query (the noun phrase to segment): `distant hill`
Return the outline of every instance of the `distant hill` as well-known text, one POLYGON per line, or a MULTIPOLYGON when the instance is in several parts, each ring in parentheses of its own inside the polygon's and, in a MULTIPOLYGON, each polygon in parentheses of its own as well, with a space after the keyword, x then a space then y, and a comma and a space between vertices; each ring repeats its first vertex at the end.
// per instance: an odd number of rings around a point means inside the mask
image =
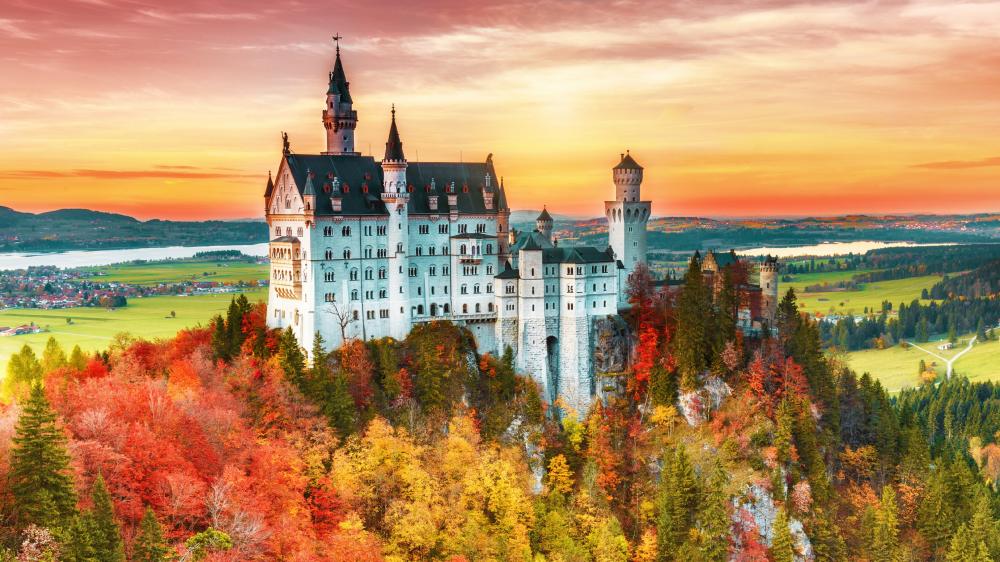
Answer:
POLYGON ((266 224, 261 221, 174 221, 157 219, 144 221, 126 215, 85 209, 62 209, 35 214, 17 211, 8 207, 0 207, 0 252, 25 252, 101 249, 118 249, 146 247, 254 244, 268 241, 266 224))

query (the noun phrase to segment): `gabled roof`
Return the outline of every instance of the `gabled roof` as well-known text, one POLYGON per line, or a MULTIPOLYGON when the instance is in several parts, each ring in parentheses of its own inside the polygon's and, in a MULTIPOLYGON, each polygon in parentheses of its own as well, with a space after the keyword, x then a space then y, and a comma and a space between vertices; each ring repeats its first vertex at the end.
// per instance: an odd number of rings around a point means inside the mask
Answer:
POLYGON ((577 246, 565 247, 548 248, 543 250, 542 259, 543 263, 568 263, 577 264, 600 263, 615 263, 613 252, 610 248, 603 250, 589 246, 577 246))
POLYGON ((280 236, 270 241, 273 243, 292 243, 299 242, 299 238, 292 236, 280 236))
MULTIPOLYGON (((386 211, 381 198, 383 175, 381 165, 370 156, 346 155, 313 155, 292 153, 284 156, 288 169, 300 194, 304 194, 308 170, 314 174, 315 204, 314 214, 318 216, 385 215, 386 211), (339 185, 342 212, 334 212, 329 197, 335 194, 334 185, 339 185)), ((496 215, 498 208, 487 209, 483 195, 483 186, 487 174, 496 175, 491 162, 469 163, 441 162, 411 162, 407 164, 406 181, 414 189, 409 193, 408 212, 412 214, 448 214, 451 210, 448 189, 454 184, 455 203, 459 213, 496 215), (437 210, 430 210, 429 199, 432 195, 438 197, 437 210)))
POLYGON ((391 125, 385 151, 384 161, 405 161, 402 145, 395 120, 395 110, 393 106, 391 125))
POLYGON ((709 250, 708 255, 712 256, 720 269, 738 262, 739 260, 733 249, 728 252, 718 253, 709 250))
POLYGON ((540 251, 543 249, 540 243, 532 235, 526 238, 524 243, 520 245, 519 250, 532 251, 540 251))
POLYGON ((632 158, 628 152, 626 154, 622 155, 621 160, 618 165, 615 166, 614 169, 623 169, 642 170, 643 168, 632 158))
POLYGON ((509 260, 505 262, 504 270, 494 277, 500 279, 515 279, 519 278, 519 273, 517 269, 513 269, 509 260))
POLYGON ((340 94, 342 103, 353 103, 349 91, 349 82, 347 81, 345 72, 342 63, 338 45, 336 56, 335 65, 333 70, 330 74, 329 86, 327 94, 332 95, 340 94))
POLYGON ((533 231, 526 233, 518 232, 514 243, 509 250, 512 254, 516 254, 520 249, 536 250, 554 247, 549 239, 537 231, 533 231))

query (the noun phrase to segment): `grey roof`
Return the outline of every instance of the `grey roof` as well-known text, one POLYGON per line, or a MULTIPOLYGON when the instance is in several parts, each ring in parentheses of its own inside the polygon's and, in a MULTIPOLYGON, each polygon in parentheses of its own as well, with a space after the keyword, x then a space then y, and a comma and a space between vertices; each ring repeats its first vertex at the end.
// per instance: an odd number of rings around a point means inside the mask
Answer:
POLYGON ((723 268, 738 262, 738 258, 736 255, 734 250, 730 250, 729 252, 717 253, 713 251, 708 252, 714 257, 715 261, 719 268, 723 268))
POLYGON ((459 239, 495 239, 497 236, 483 233, 462 233, 453 236, 450 238, 459 239))
POLYGON ((327 94, 329 95, 340 94, 342 103, 353 103, 349 91, 349 83, 346 78, 338 47, 336 57, 334 69, 330 74, 329 88, 327 94))
POLYGON ((572 263, 576 264, 593 263, 613 263, 616 261, 610 248, 602 250, 595 247, 585 246, 575 246, 573 247, 558 247, 548 248, 543 250, 542 259, 543 263, 572 263))
POLYGON ((537 218, 536 220, 539 221, 549 221, 551 222, 553 220, 551 216, 547 211, 548 210, 544 207, 543 206, 543 210, 537 218))
POLYGON ((314 186, 313 179, 314 174, 307 168, 306 175, 306 182, 303 191, 303 196, 315 196, 316 194, 314 186))
MULTIPOLYGON (((383 181, 382 166, 370 156, 342 155, 309 155, 291 153, 284 157, 296 186, 302 194, 306 186, 307 170, 313 172, 316 192, 315 215, 386 215, 385 206, 380 197, 383 181), (342 202, 342 212, 333 212, 329 195, 333 194, 334 177, 339 180, 342 202)), ((486 208, 483 192, 486 174, 496 177, 492 162, 470 163, 440 162, 410 162, 407 167, 406 180, 411 189, 407 211, 412 214, 448 214, 451 210, 448 199, 448 189, 454 182, 457 211, 466 214, 496 214, 500 206, 495 204, 493 209, 486 208), (433 195, 439 196, 437 211, 430 210, 428 198, 433 195)))
POLYGON ((553 247, 553 244, 543 235, 537 231, 533 231, 528 233, 519 233, 514 243, 510 249, 510 253, 515 253, 522 249, 535 250, 553 247))
POLYGON ((270 197, 273 191, 274 187, 272 176, 269 170, 268 176, 268 180, 266 185, 265 194, 265 198, 270 197))
POLYGON ((392 113, 391 125, 385 151, 384 160, 389 161, 401 161, 405 160, 402 144, 398 131, 395 119, 395 110, 393 106, 392 113))
POLYGON ((621 160, 618 165, 615 166, 614 169, 623 169, 642 170, 643 168, 631 157, 629 153, 627 153, 622 156, 621 160))
POLYGON ((517 269, 513 269, 509 260, 505 262, 504 270, 494 277, 496 278, 501 279, 515 279, 519 278, 519 273, 517 269))
POLYGON ((296 237, 292 236, 281 236, 271 240, 272 243, 277 242, 297 242, 300 240, 296 237))

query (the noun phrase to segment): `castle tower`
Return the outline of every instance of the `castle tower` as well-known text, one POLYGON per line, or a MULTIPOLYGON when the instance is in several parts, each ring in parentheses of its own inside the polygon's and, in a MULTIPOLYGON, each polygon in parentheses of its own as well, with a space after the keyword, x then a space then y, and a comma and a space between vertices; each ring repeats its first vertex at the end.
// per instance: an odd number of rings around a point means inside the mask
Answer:
POLYGON ((503 178, 501 176, 497 204, 498 209, 497 222, 497 233, 499 253, 499 263, 502 264, 511 259, 510 246, 514 238, 514 234, 510 226, 510 210, 507 202, 503 178))
POLYGON ((554 400, 559 390, 551 379, 557 373, 550 373, 548 368, 550 352, 558 352, 549 348, 545 323, 545 302, 543 273, 542 248, 532 237, 519 249, 518 262, 519 283, 517 291, 518 297, 518 326, 517 333, 519 337, 516 359, 516 367, 533 378, 540 386, 544 400, 549 401, 554 400))
POLYGON ((544 206, 543 210, 536 219, 536 230, 546 238, 551 243, 552 241, 553 219, 544 206))
POLYGON ((767 256, 759 268, 759 285, 761 289, 761 313, 769 325, 773 326, 779 301, 778 284, 778 274, 780 268, 777 257, 767 256))
MULTIPOLYGON (((609 244, 613 251, 616 259, 623 264, 625 275, 629 274, 640 263, 645 263, 647 250, 647 234, 646 230, 651 208, 651 201, 641 201, 640 191, 643 175, 643 168, 626 152, 621 155, 620 161, 613 169, 613 180, 615 188, 615 201, 605 201, 606 216, 608 220, 609 244)), ((620 286, 624 287, 625 278, 621 278, 620 286)), ((623 305, 625 300, 623 296, 619 300, 623 305)), ((624 296, 625 291, 619 291, 624 296)))
POLYGON ((326 98, 326 105, 322 113, 322 118, 327 137, 327 150, 322 154, 349 154, 358 155, 354 148, 354 134, 357 123, 357 113, 353 108, 352 99, 340 55, 339 44, 340 35, 335 35, 334 39, 337 43, 335 65, 329 76, 329 86, 326 98))
POLYGON ((407 292, 408 278, 408 209, 409 193, 406 181, 407 162, 405 158, 395 119, 395 110, 393 105, 391 125, 384 155, 381 165, 383 172, 383 188, 381 196, 388 212, 387 239, 390 265, 388 269, 390 307, 389 312, 390 336, 402 340, 410 330, 410 310, 407 292))

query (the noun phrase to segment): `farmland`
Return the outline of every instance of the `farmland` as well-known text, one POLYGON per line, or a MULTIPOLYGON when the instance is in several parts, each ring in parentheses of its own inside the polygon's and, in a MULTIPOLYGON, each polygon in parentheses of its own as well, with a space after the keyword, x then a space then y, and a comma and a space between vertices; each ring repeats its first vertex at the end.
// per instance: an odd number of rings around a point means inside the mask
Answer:
POLYGON ((249 282, 268 278, 268 264, 242 261, 184 260, 185 261, 148 263, 133 263, 84 269, 100 274, 99 279, 104 282, 116 282, 143 285, 153 285, 161 283, 178 283, 188 281, 207 281, 223 283, 249 282))
POLYGON ((833 284, 842 281, 848 281, 855 275, 866 272, 864 270, 814 273, 795 275, 792 282, 781 282, 780 289, 782 294, 789 288, 794 288, 798 298, 800 309, 812 315, 845 314, 861 315, 866 310, 880 310, 883 301, 889 301, 895 309, 901 303, 907 303, 920 298, 922 289, 928 289, 940 280, 941 276, 931 275, 861 284, 857 290, 835 290, 819 292, 805 292, 807 286, 825 283, 833 284))
MULTIPOLYGON (((163 296, 131 299, 126 307, 111 310, 97 307, 71 308, 51 310, 35 309, 9 309, 0 311, 0 326, 14 326, 33 322, 49 331, 36 334, 6 337, 0 337, 0 373, 5 374, 8 358, 27 343, 39 354, 50 336, 54 336, 68 352, 76 344, 88 352, 103 349, 112 341, 115 335, 124 332, 146 339, 171 337, 181 329, 207 323, 212 316, 225 311, 234 294, 212 294, 192 296, 163 296), (73 322, 67 323, 67 317, 73 322)), ((246 293, 251 302, 266 300, 266 290, 256 289, 246 293)))
MULTIPOLYGON (((879 380, 891 392, 897 392, 905 387, 912 387, 918 384, 918 368, 921 358, 930 366, 935 363, 934 367, 940 376, 945 375, 945 364, 922 350, 913 347, 905 348, 899 345, 883 350, 867 350, 847 353, 847 363, 859 374, 867 372, 879 380)), ((1000 344, 996 340, 977 344, 971 350, 956 361, 953 366, 954 374, 964 376, 974 381, 1000 379, 1000 344)), ((951 358, 962 350, 973 334, 967 334, 959 339, 955 349, 943 351, 937 348, 943 341, 932 341, 920 346, 946 358, 951 358)))

